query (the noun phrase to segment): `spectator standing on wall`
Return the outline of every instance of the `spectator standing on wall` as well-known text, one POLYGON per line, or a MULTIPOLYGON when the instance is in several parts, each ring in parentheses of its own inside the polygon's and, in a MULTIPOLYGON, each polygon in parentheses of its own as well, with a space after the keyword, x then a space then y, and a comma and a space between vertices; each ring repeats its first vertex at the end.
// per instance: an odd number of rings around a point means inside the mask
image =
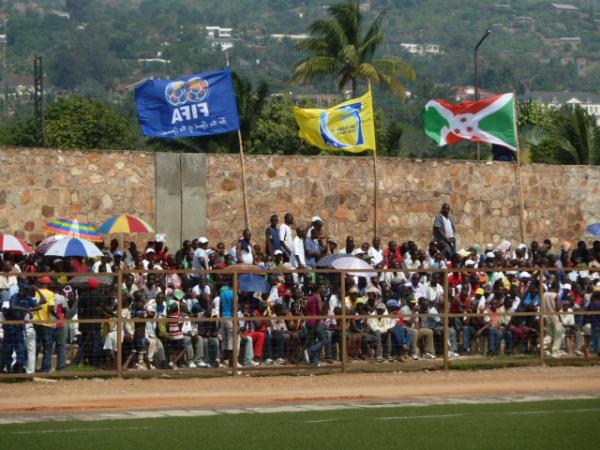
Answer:
POLYGON ((283 247, 279 229, 278 224, 278 215, 272 215, 270 219, 270 225, 265 230, 265 236, 266 240, 265 249, 267 255, 273 256, 275 251, 278 250, 283 251, 283 247))
POLYGON ((446 248, 446 253, 450 256, 456 252, 456 241, 455 236, 456 230, 454 222, 450 215, 450 204, 444 203, 441 208, 440 214, 437 215, 434 222, 434 240, 439 243, 443 243, 446 248))
POLYGON ((284 223, 279 228, 279 232, 280 240, 282 248, 284 255, 288 258, 289 262, 293 264, 292 259, 293 259, 294 241, 292 227, 294 224, 294 216, 290 213, 286 213, 284 217, 284 223))

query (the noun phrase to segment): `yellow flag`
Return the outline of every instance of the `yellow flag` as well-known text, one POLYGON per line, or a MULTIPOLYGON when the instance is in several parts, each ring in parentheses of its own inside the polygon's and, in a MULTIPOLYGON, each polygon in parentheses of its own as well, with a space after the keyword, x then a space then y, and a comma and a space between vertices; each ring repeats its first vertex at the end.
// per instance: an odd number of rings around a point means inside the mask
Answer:
POLYGON ((333 151, 342 150, 357 153, 369 150, 376 151, 374 119, 371 91, 369 90, 366 94, 358 98, 352 99, 328 109, 305 109, 294 107, 294 116, 300 129, 299 136, 312 145, 324 150, 333 151))

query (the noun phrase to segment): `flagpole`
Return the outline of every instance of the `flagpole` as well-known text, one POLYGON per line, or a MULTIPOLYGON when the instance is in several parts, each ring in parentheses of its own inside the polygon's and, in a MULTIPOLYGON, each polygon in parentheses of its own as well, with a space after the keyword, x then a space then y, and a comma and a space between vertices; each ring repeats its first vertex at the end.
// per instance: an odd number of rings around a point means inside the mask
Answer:
POLYGON ((513 97, 514 99, 513 104, 515 119, 515 125, 516 151, 517 154, 515 170, 516 181, 518 189, 518 196, 520 216, 520 234, 522 243, 526 243, 526 232, 524 218, 524 202, 522 189, 521 172, 521 152, 518 131, 518 113, 516 93, 513 90, 513 97))
MULTIPOLYGON (((247 199, 247 189, 245 171, 245 165, 243 145, 243 141, 241 131, 239 128, 237 132, 238 136, 240 162, 242 183, 243 199, 244 214, 245 220, 245 228, 250 230, 249 217, 249 213, 247 199)), ((225 54, 226 60, 226 66, 230 68, 230 61, 229 50, 226 50, 225 54)))
MULTIPOLYGON (((377 200, 378 196, 378 191, 377 184, 378 186, 377 164, 376 149, 372 149, 373 165, 373 179, 374 183, 373 190, 373 204, 374 208, 373 227, 373 237, 376 237, 378 233, 378 223, 377 219, 378 213, 378 204, 377 200)), ((372 101, 371 82, 369 79, 368 84, 369 95, 371 95, 371 103, 372 101)), ((373 119, 374 122, 374 116, 373 119)))
POLYGON ((243 196, 243 200, 245 219, 245 228, 250 230, 249 217, 249 213, 247 199, 247 189, 245 171, 245 166, 243 144, 241 130, 238 130, 238 136, 240 153, 241 172, 242 182, 243 196))

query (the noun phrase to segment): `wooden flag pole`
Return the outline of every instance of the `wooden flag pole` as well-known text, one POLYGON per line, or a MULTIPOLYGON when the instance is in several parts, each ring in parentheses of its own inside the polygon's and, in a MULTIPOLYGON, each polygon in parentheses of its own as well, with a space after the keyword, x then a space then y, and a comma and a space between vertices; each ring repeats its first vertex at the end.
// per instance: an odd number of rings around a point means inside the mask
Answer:
POLYGON ((241 175, 242 179, 243 199, 244 210, 245 218, 245 228, 250 230, 249 217, 249 213, 247 199, 247 189, 245 171, 245 166, 243 144, 241 130, 238 130, 238 135, 240 154, 241 175))
POLYGON ((373 168, 374 190, 374 203, 373 201, 374 207, 373 232, 373 237, 376 237, 378 233, 378 224, 377 219, 378 207, 377 200, 378 194, 377 196, 378 191, 377 187, 378 183, 377 168, 377 163, 376 152, 377 151, 373 150, 373 168))
MULTIPOLYGON (((250 230, 249 217, 249 213, 247 199, 247 189, 245 171, 245 165, 243 145, 243 141, 241 131, 241 129, 238 129, 238 136, 240 160, 241 174, 242 182, 243 198, 243 202, 245 222, 245 228, 250 230)), ((229 50, 227 50, 225 54, 226 58, 226 66, 230 68, 230 59, 229 50)))
POLYGON ((515 119, 516 157, 517 155, 516 162, 515 171, 516 182, 518 190, 518 196, 520 216, 520 231, 521 243, 526 243, 526 232, 524 218, 524 203, 521 178, 521 150, 519 142, 518 129, 518 114, 516 94, 513 90, 513 103, 515 119))
MULTIPOLYGON (((378 187, 377 164, 376 149, 372 149, 373 165, 373 180, 374 184, 373 189, 373 204, 374 208, 373 227, 373 237, 376 237, 378 233, 378 222, 377 218, 378 214, 378 204, 377 200, 378 196, 378 187)), ((371 96, 371 100, 372 102, 371 82, 369 79, 368 86, 369 92, 371 96)), ((374 116, 373 119, 374 122, 374 116)))

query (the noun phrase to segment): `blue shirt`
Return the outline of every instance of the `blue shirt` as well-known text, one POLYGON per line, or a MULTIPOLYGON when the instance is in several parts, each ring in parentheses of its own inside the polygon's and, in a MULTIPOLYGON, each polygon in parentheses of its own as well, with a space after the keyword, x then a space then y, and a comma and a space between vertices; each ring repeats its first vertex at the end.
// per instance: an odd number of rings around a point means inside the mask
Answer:
POLYGON ((18 294, 14 294, 9 301, 10 305, 8 310, 6 311, 5 316, 7 320, 24 320, 27 313, 23 311, 13 309, 13 305, 14 306, 25 308, 31 308, 36 307, 37 303, 36 299, 29 297, 22 297, 18 294))
POLYGON ((226 287, 221 290, 220 295, 220 303, 222 310, 222 317, 229 318, 233 318, 233 303, 234 297, 233 292, 230 288, 226 287))
POLYGON ((312 239, 305 239, 306 264, 307 266, 313 268, 316 266, 316 257, 309 254, 309 253, 320 252, 319 244, 312 239))

